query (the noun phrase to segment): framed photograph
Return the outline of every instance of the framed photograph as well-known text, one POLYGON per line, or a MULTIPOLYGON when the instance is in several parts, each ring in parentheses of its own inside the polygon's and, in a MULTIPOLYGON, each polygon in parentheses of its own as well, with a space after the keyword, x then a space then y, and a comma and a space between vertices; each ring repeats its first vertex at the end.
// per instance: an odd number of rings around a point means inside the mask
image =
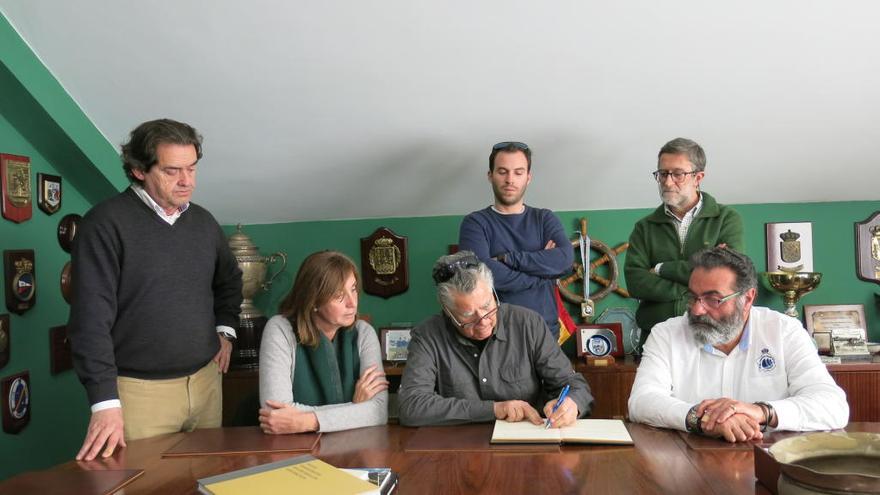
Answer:
POLYGON ((810 272, 814 271, 813 263, 812 222, 798 222, 794 223, 765 223, 767 264, 766 271, 810 272))
POLYGON ((624 357, 623 332, 622 324, 617 322, 598 324, 577 325, 576 337, 577 339, 577 355, 580 357, 602 357, 607 356, 620 357, 624 357))
POLYGON ((850 305, 804 305, 803 309, 804 313, 805 326, 810 335, 813 336, 818 333, 826 333, 830 336, 832 332, 843 330, 858 329, 866 339, 867 330, 864 307, 860 304, 852 304, 850 305))
POLYGON ((394 362, 404 362, 407 360, 408 346, 411 339, 411 334, 412 328, 396 328, 384 328, 380 330, 380 338, 383 360, 394 362))
POLYGON ((880 284, 880 211, 876 211, 863 222, 855 223, 856 268, 858 278, 862 280, 880 284))

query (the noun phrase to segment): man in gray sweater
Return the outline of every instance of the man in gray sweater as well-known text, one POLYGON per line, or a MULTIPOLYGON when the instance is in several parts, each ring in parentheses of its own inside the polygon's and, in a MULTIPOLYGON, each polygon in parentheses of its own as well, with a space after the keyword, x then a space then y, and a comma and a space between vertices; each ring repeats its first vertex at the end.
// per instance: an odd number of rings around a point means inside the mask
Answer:
POLYGON ((72 251, 74 294, 68 327, 76 372, 86 389, 92 412, 86 438, 76 460, 90 460, 99 455, 110 456, 117 446, 125 446, 125 441, 196 428, 221 426, 221 372, 227 371, 241 300, 241 273, 219 225, 208 211, 190 202, 202 141, 195 129, 183 123, 165 119, 145 122, 132 131, 129 142, 122 147, 124 169, 132 185, 118 195, 95 206, 86 215, 76 237, 72 251))
POLYGON ((570 361, 562 352, 541 316, 532 310, 513 305, 499 303, 493 288, 492 272, 470 251, 462 251, 453 255, 441 257, 434 266, 433 274, 443 312, 427 319, 414 329, 408 352, 408 358, 399 393, 400 423, 411 426, 459 424, 499 419, 515 422, 525 420, 541 424, 540 408, 553 427, 568 426, 589 413, 593 399, 584 377, 573 370, 570 361), (560 407, 553 413, 553 407, 565 385, 571 389, 560 407))

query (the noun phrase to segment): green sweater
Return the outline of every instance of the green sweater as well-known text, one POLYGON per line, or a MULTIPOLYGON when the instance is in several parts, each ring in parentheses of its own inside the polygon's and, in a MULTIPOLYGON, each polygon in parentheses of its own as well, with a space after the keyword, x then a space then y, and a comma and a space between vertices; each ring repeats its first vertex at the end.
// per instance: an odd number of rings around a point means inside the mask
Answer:
POLYGON ((742 252, 744 248, 743 223, 739 214, 730 207, 718 204, 707 192, 701 192, 703 205, 687 231, 684 247, 680 243, 674 222, 666 213, 662 204, 653 212, 637 222, 629 240, 629 248, 626 254, 624 273, 628 290, 632 296, 641 300, 636 315, 637 323, 643 332, 648 332, 656 324, 675 316, 683 315, 687 309, 688 280, 691 272, 690 257, 697 251, 724 243, 731 249, 742 252), (659 275, 651 272, 657 263, 662 263, 659 275))

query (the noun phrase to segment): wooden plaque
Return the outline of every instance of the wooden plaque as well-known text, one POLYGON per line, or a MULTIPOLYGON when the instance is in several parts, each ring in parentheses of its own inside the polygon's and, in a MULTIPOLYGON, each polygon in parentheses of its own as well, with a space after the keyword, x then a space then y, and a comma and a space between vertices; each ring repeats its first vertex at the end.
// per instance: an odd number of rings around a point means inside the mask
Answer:
POLYGON ((0 315, 0 368, 3 368, 8 362, 10 358, 11 344, 11 339, 10 318, 8 314, 0 315))
POLYGON ((862 280, 880 284, 880 210, 862 222, 855 223, 856 268, 858 278, 862 280))
POLYGON ((62 198, 62 180, 60 176, 39 173, 37 174, 38 190, 38 207, 48 215, 53 214, 60 210, 62 198))
POLYGON ((72 354, 69 340, 67 334, 67 328, 65 324, 61 326, 51 327, 49 330, 50 336, 49 340, 50 346, 50 373, 54 375, 73 368, 72 359, 72 354))
POLYGON ((361 238, 361 246, 362 278, 364 292, 386 298, 405 292, 408 288, 408 269, 407 238, 398 236, 387 228, 381 227, 370 236, 366 238, 361 238))
POLYGON ((59 244, 64 251, 70 253, 79 223, 82 219, 81 215, 77 214, 67 214, 59 222, 57 231, 57 235, 59 244))
POLYGON ((63 298, 69 305, 71 302, 73 288, 72 283, 72 266, 70 261, 67 261, 62 270, 60 278, 60 287, 63 298))
POLYGON ((23 222, 31 218, 32 214, 30 175, 30 161, 28 157, 9 154, 0 154, 0 183, 2 183, 2 217, 17 223, 23 222))
POLYGON ((2 383, 2 398, 3 405, 2 418, 3 430, 8 433, 17 433, 23 429, 28 423, 30 418, 30 397, 29 372, 25 371, 20 373, 3 378, 2 383))
POLYGON ((4 262, 6 305, 9 311, 20 315, 30 309, 36 302, 36 282, 34 256, 34 250, 4 250, 4 262))

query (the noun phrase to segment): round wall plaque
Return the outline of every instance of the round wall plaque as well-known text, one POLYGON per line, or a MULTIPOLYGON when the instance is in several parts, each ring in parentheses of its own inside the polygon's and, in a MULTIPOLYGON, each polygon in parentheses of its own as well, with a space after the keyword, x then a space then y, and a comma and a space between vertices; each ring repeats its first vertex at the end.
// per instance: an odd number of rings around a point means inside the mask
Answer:
POLYGON ((72 289, 72 277, 71 262, 69 261, 65 263, 65 264, 62 270, 60 280, 61 293, 65 301, 69 304, 71 303, 72 289))
POLYGON ((66 252, 70 253, 72 245, 76 232, 78 224, 82 219, 81 215, 77 214, 67 214, 59 221, 57 234, 59 243, 62 249, 66 252))

